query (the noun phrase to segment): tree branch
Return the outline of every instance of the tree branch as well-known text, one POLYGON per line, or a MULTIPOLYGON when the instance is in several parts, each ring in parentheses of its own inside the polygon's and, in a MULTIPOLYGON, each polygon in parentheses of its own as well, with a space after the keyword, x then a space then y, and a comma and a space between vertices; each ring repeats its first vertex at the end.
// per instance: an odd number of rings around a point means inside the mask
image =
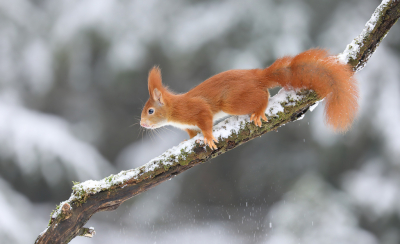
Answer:
MULTIPOLYGON (((60 204, 52 214, 48 227, 38 237, 35 243, 67 243, 79 235, 92 237, 95 229, 83 227, 93 214, 100 211, 108 211, 115 210, 122 203, 128 199, 150 189, 163 182, 199 164, 203 163, 228 151, 250 140, 272 131, 289 122, 301 119, 311 106, 318 104, 319 99, 314 91, 286 91, 282 89, 279 93, 270 99, 266 113, 269 121, 258 127, 249 121, 249 116, 234 116, 227 119, 214 126, 213 134, 219 141, 217 150, 211 150, 196 142, 203 137, 198 135, 192 139, 181 143, 139 168, 123 171, 116 175, 111 175, 99 181, 90 180, 73 186, 73 191, 70 198, 60 204)), ((377 8, 360 35, 349 44, 343 53, 339 55, 339 59, 352 65, 355 71, 361 70, 377 47, 400 16, 400 4, 398 0, 384 0, 377 8)))
POLYGON ((354 71, 359 71, 365 66, 367 62, 381 42, 386 36, 390 29, 397 21, 400 15, 400 0, 383 0, 381 4, 377 7, 370 19, 366 24, 363 30, 360 35, 353 40, 346 48, 342 54, 338 55, 339 59, 351 65, 354 71))

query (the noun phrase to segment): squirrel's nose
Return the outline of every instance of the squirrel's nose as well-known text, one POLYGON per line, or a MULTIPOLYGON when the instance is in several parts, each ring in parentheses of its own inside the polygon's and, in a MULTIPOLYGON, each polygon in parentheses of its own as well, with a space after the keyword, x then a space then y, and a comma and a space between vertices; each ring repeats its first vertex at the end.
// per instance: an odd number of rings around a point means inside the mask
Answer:
POLYGON ((150 126, 147 124, 142 120, 140 122, 140 124, 141 126, 147 128, 150 126))

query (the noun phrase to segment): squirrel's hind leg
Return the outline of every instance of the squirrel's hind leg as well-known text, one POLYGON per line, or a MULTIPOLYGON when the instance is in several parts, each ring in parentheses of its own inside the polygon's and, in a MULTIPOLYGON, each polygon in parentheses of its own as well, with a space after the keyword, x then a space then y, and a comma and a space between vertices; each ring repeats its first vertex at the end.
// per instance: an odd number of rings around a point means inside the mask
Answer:
POLYGON ((267 89, 263 89, 259 87, 251 87, 248 89, 244 89, 241 91, 236 90, 231 92, 230 96, 224 101, 224 106, 222 110, 226 113, 233 115, 243 115, 250 114, 250 121, 254 122, 254 124, 261 127, 262 123, 261 119, 268 121, 267 117, 265 115, 265 111, 268 105, 269 93, 267 89))
POLYGON ((260 112, 256 112, 250 115, 250 121, 253 122, 254 122, 254 124, 260 127, 262 126, 262 122, 261 119, 263 119, 266 123, 268 120, 266 116, 265 117, 265 112, 266 106, 265 109, 260 112))
POLYGON ((268 120, 265 114, 265 111, 268 106, 269 92, 267 92, 265 98, 258 101, 259 105, 255 112, 250 115, 250 121, 254 122, 254 124, 260 127, 262 126, 262 122, 261 119, 263 119, 266 123, 268 120))

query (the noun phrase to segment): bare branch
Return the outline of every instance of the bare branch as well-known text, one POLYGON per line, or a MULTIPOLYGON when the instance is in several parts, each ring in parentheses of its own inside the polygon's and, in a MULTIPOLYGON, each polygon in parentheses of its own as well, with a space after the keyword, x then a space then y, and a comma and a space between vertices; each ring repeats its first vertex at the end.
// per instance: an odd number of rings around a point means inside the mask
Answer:
MULTIPOLYGON (((112 175, 99 181, 87 181, 73 186, 73 192, 68 200, 61 203, 59 207, 52 213, 48 228, 40 234, 35 243, 67 243, 78 235, 91 236, 95 233, 93 228, 88 229, 83 227, 93 214, 100 211, 108 211, 115 210, 122 203, 132 197, 150 189, 159 184, 195 166, 220 155, 252 139, 274 130, 287 123, 302 118, 311 106, 317 103, 319 99, 315 92, 309 91, 287 91, 281 90, 277 95, 271 98, 266 112, 269 121, 258 127, 249 122, 249 116, 233 116, 214 126, 213 134, 219 139, 218 150, 211 150, 196 142, 200 137, 199 135, 192 139, 184 142, 162 154, 148 163, 138 168, 121 172, 116 175, 112 175)), ((381 5, 377 8, 361 34, 349 44, 343 54, 338 55, 341 60, 352 65, 355 71, 362 69, 376 48, 399 17, 400 13, 399 0, 384 0, 381 5)))

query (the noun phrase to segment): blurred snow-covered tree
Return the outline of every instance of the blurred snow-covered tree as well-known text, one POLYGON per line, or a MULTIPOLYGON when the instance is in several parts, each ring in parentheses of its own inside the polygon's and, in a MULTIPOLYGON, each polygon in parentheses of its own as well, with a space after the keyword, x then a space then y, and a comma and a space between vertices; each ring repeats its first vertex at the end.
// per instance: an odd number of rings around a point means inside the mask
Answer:
MULTIPOLYGON (((135 123, 143 102, 148 98, 146 81, 148 69, 157 63, 162 68, 164 82, 177 92, 184 92, 215 73, 234 68, 264 67, 280 56, 319 46, 338 54, 358 34, 379 2, 375 0, 351 0, 219 1, 149 0, 121 1, 113 0, 61 1, 41 0, 0 0, 0 189, 0 208, 7 209, 9 222, 0 221, 0 235, 5 236, 5 243, 24 243, 35 238, 55 203, 68 198, 72 181, 102 178, 110 173, 140 165, 176 143, 171 137, 181 140, 186 136, 180 131, 165 131, 158 137, 141 136, 139 127, 128 127, 135 123), (28 215, 20 215, 20 209, 38 213, 36 226, 30 231, 16 233, 8 230, 10 223, 27 230, 28 215)), ((186 173, 167 185, 132 200, 115 213, 103 213, 94 218, 100 238, 76 239, 74 243, 106 243, 116 239, 131 241, 133 237, 143 243, 166 243, 193 238, 204 244, 204 236, 214 237, 215 243, 269 241, 264 232, 269 229, 269 217, 279 213, 280 230, 271 234, 285 233, 303 209, 312 209, 316 216, 328 216, 323 208, 313 208, 311 199, 320 204, 326 199, 340 199, 329 207, 339 209, 349 235, 354 233, 371 242, 397 243, 400 238, 394 229, 399 228, 399 214, 393 195, 398 192, 399 122, 399 26, 395 25, 363 71, 358 76, 361 87, 361 112, 351 131, 344 136, 332 134, 323 124, 321 107, 300 122, 280 128, 278 132, 256 140, 216 159, 217 163, 203 165, 186 173), (304 188, 315 189, 315 195, 306 195, 300 200, 290 199, 294 211, 284 207, 283 201, 295 194, 302 194, 304 188), (385 188, 377 198, 371 197, 374 184, 385 188), (155 208, 163 210, 151 215, 144 214, 155 208), (305 180, 311 171, 317 178, 305 180), (234 170, 226 171, 227 165, 234 170)), ((319 233, 307 226, 308 233, 319 233)), ((320 230, 329 225, 320 224, 320 230)))

